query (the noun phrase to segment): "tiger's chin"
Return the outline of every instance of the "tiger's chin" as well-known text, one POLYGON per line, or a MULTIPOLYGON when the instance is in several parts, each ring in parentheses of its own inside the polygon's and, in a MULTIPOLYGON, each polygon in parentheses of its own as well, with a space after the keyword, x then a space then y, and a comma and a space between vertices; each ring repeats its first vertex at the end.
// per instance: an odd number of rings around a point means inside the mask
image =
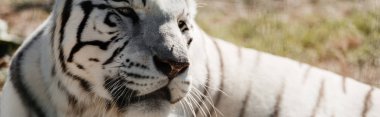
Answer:
POLYGON ((169 114, 171 110, 171 105, 172 105, 169 100, 162 98, 158 98, 156 99, 152 97, 153 98, 148 98, 140 101, 137 103, 135 103, 128 107, 127 110, 128 110, 126 114, 127 117, 140 117, 138 116, 147 117, 167 117, 169 114))
POLYGON ((126 108, 127 110, 126 116, 132 116, 138 117, 136 116, 153 117, 166 117, 169 115, 171 108, 172 104, 174 104, 170 101, 171 99, 171 97, 169 89, 166 87, 165 87, 146 95, 135 97, 131 100, 135 100, 126 108))
MULTIPOLYGON (((159 103, 166 102, 170 102, 171 98, 171 95, 169 89, 167 87, 163 87, 151 93, 140 96, 136 96, 132 97, 129 99, 124 99, 129 101, 122 101, 127 103, 122 105, 130 105, 142 103, 150 103, 150 105, 157 105, 159 103)), ((126 97, 128 96, 123 96, 126 97)))
POLYGON ((126 117, 167 117, 170 113, 170 105, 167 101, 167 103, 163 102, 160 102, 159 107, 151 107, 150 102, 145 102, 138 104, 139 105, 129 107, 127 112, 125 114, 126 117))

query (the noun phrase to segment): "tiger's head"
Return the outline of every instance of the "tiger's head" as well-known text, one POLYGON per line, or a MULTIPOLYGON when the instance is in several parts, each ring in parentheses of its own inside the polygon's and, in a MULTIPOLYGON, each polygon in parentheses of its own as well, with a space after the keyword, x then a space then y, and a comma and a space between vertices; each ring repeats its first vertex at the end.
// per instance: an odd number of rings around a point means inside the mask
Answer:
POLYGON ((193 18, 195 14, 195 2, 192 0, 57 0, 55 6, 58 10, 54 11, 57 18, 55 21, 55 44, 57 49, 55 53, 57 57, 56 62, 62 69, 64 75, 78 81, 72 84, 82 87, 81 90, 93 93, 97 96, 110 100, 118 107, 122 109, 126 109, 131 107, 143 110, 161 111, 166 110, 187 95, 191 84, 191 77, 188 72, 191 64, 188 56, 188 52, 192 41, 192 28, 193 18))

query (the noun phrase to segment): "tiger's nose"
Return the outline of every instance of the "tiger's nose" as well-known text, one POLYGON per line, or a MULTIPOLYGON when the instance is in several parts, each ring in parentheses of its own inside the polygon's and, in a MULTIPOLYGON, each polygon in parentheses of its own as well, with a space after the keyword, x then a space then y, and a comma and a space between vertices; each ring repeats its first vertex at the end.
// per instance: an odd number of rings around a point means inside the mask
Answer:
POLYGON ((162 59, 157 56, 154 56, 153 59, 155 66, 159 71, 169 77, 169 79, 172 79, 178 75, 184 72, 188 69, 189 65, 189 62, 187 60, 183 61, 167 59, 162 59))

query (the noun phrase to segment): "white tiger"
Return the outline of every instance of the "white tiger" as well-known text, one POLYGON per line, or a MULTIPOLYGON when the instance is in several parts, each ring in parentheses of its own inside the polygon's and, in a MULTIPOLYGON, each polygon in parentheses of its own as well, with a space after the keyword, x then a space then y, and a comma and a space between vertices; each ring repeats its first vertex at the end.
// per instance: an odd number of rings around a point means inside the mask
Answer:
POLYGON ((8 117, 62 117, 66 116, 79 117, 112 117, 116 116, 131 117, 199 116, 252 117, 324 117, 328 116, 341 117, 380 117, 380 90, 333 73, 288 59, 245 48, 241 48, 220 40, 207 36, 196 24, 194 20, 196 4, 194 0, 56 0, 52 14, 46 21, 20 48, 12 61, 9 78, 5 85, 1 102, 1 117, 8 117))

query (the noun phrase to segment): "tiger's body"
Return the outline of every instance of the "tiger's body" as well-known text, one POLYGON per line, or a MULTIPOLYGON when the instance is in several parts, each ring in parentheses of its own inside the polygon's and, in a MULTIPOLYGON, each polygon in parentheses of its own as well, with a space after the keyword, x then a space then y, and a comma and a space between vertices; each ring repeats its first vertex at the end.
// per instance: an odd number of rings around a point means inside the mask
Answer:
MULTIPOLYGON (((213 39, 205 35, 205 41, 203 42, 205 53, 206 51, 202 71, 207 71, 201 76, 207 76, 205 81, 201 81, 207 88, 199 89, 200 91, 209 90, 202 94, 210 97, 217 109, 218 110, 212 110, 210 104, 206 104, 207 107, 202 104, 202 108, 207 111, 211 110, 211 116, 240 117, 380 117, 380 92, 377 88, 360 83, 350 78, 341 76, 331 72, 324 70, 286 58, 276 56, 251 49, 241 48, 226 42, 217 39, 213 39)), ((205 112, 197 110, 198 116, 203 116, 205 112)), ((208 100, 204 99, 202 103, 208 103, 208 100)))
POLYGON ((11 65, 10 76, 5 85, 1 103, 1 117, 22 117, 26 116, 45 117, 75 117, 79 116, 90 117, 122 116, 135 117, 195 116, 256 117, 324 117, 328 116, 341 117, 380 117, 380 90, 330 72, 288 59, 249 49, 241 48, 226 42, 208 36, 194 23, 195 5, 194 0, 57 0, 52 14, 46 21, 22 46, 15 55, 11 65))

